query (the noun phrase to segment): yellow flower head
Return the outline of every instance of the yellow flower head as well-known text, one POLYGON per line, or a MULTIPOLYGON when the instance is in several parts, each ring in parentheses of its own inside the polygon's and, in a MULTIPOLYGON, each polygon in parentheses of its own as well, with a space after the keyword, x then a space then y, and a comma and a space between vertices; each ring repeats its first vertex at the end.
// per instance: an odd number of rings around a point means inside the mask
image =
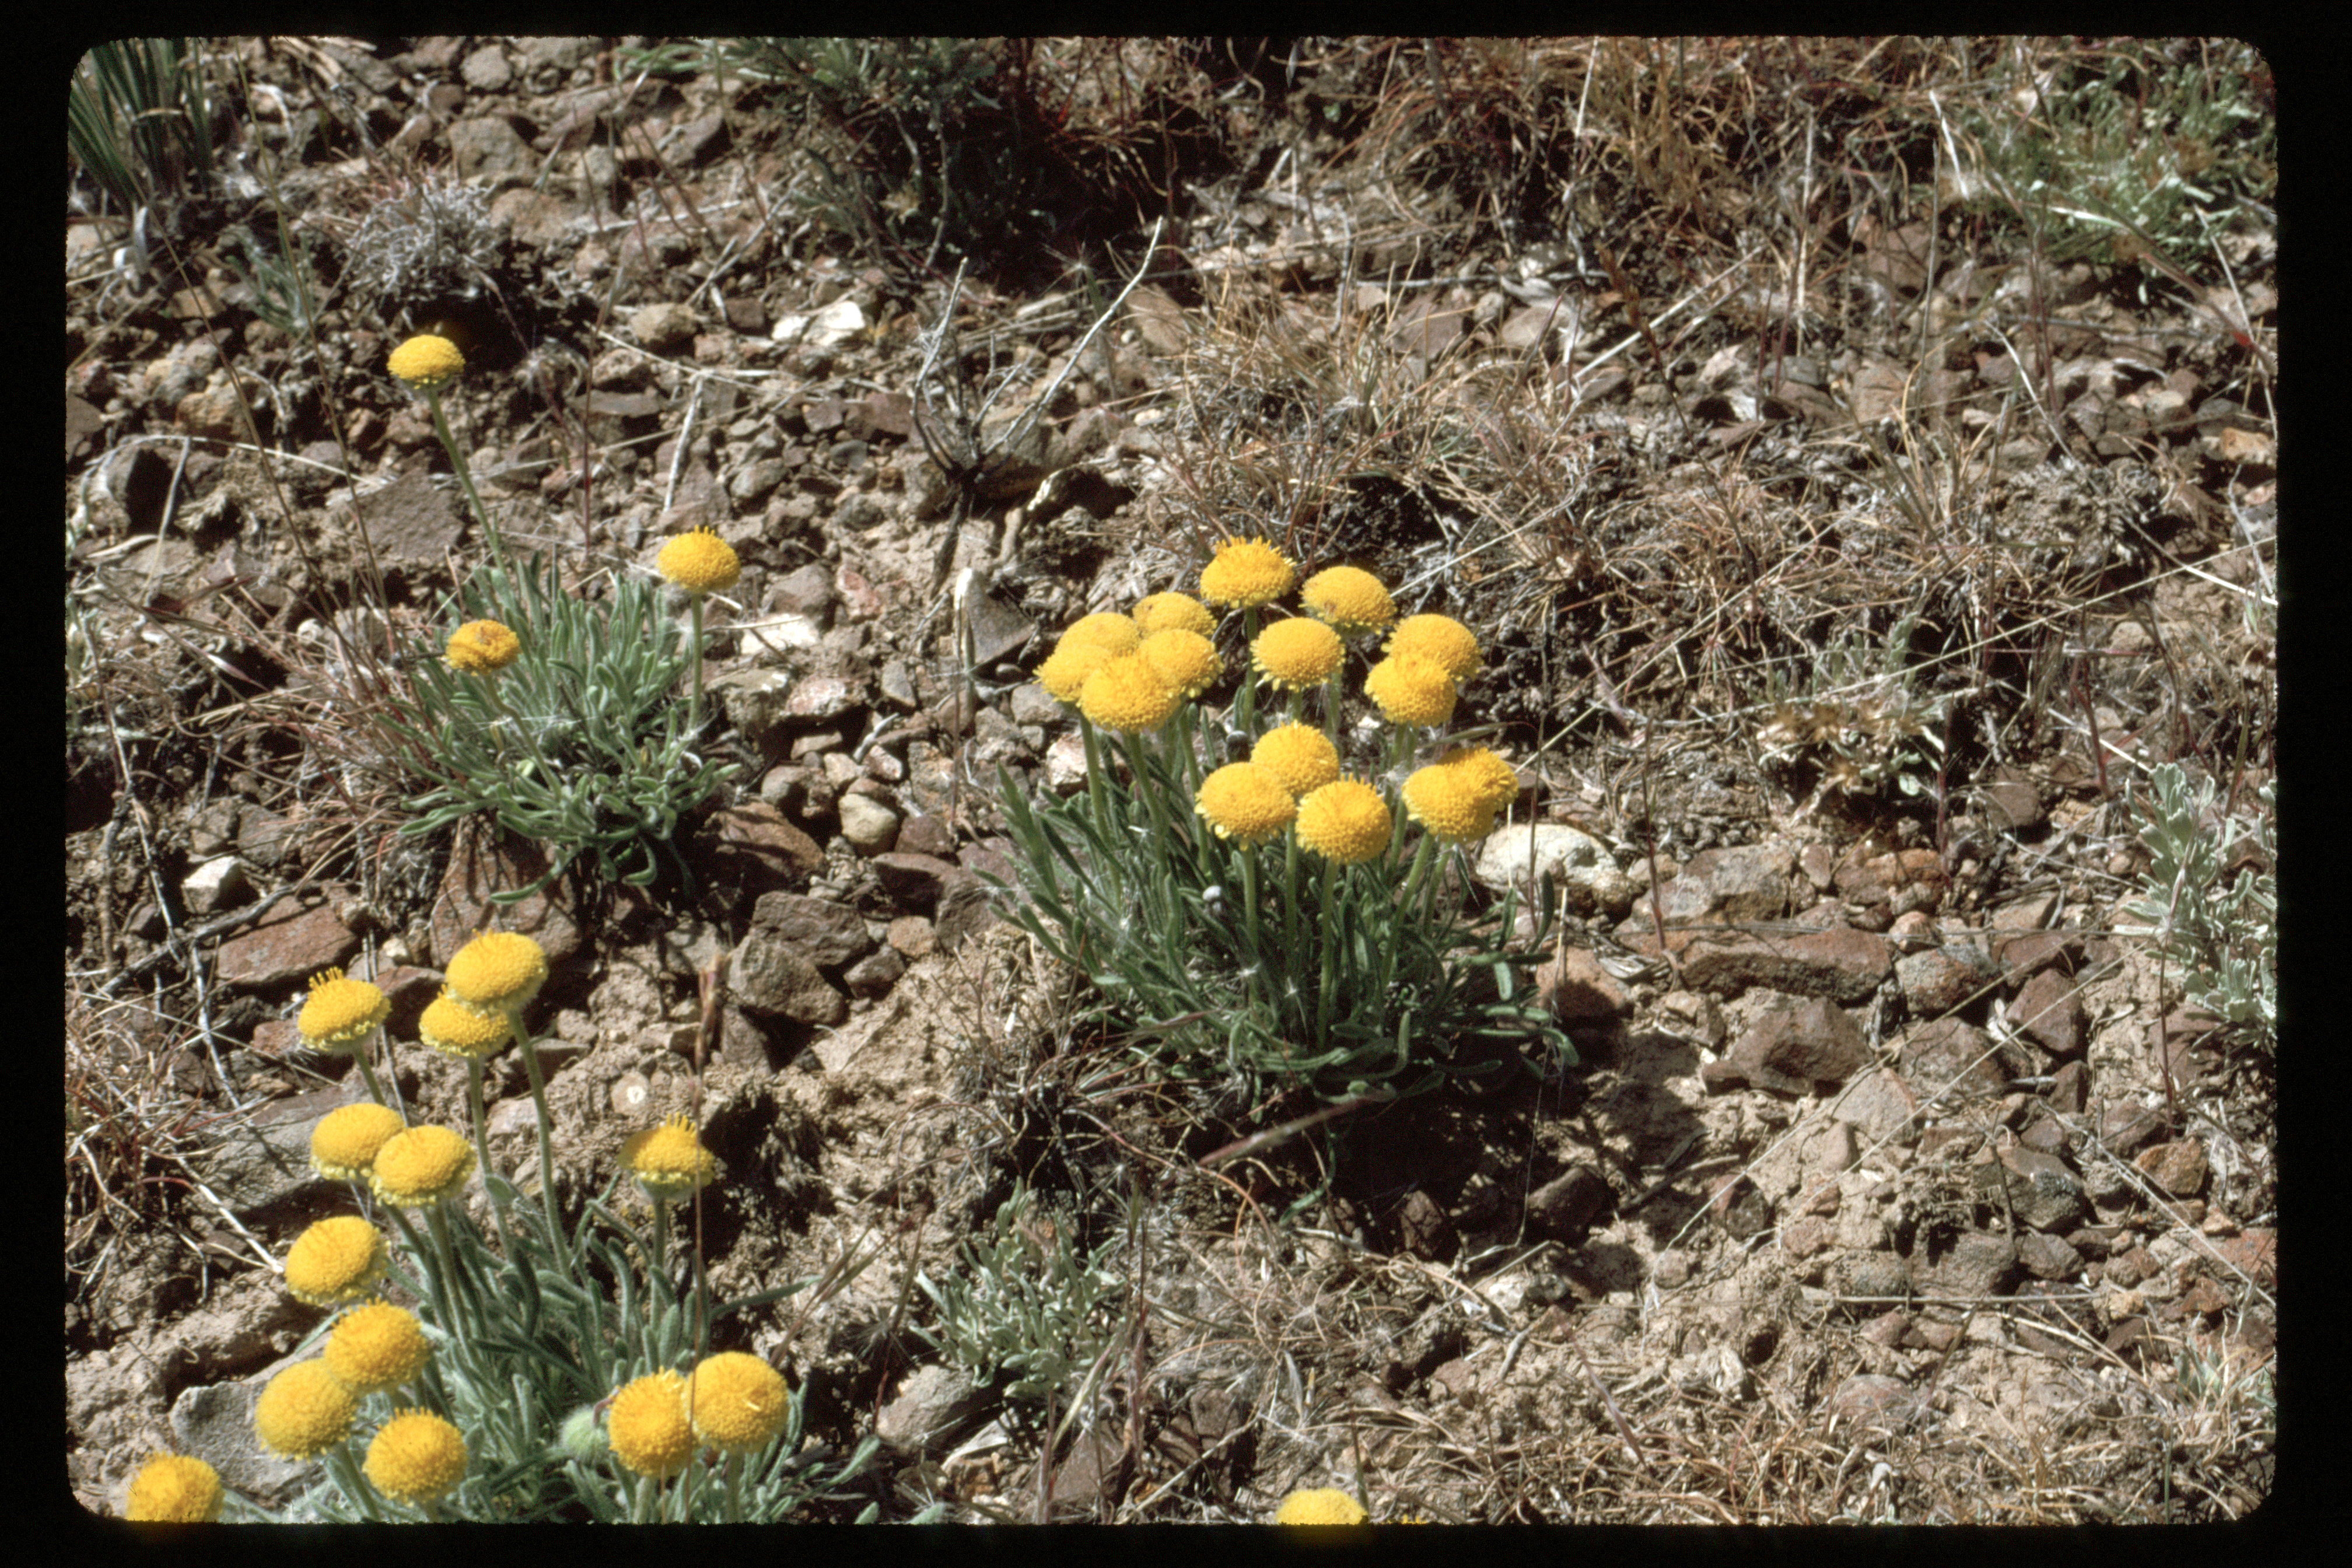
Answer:
POLYGON ((740 564, 735 551, 707 526, 672 538, 661 549, 656 559, 656 569, 668 581, 694 596, 733 588, 740 577, 740 564))
POLYGON ((482 1011, 460 1003, 445 984, 436 999, 426 1007, 417 1022, 420 1042, 447 1055, 470 1058, 484 1058, 502 1048, 512 1037, 512 1028, 506 1013, 482 1011))
POLYGON ((1084 616, 1066 628, 1056 641, 1056 649, 1078 647, 1098 647, 1113 656, 1136 651, 1141 634, 1135 621, 1129 616, 1107 613, 1094 613, 1084 616))
POLYGON ((297 1460, 311 1458, 347 1439, 358 1410, 358 1396, 329 1369, 323 1361, 315 1359, 294 1363, 273 1377, 254 1404, 253 1417, 257 1436, 274 1452, 297 1460))
POLYGON ((374 1101, 361 1101, 331 1110, 316 1124, 311 1134, 310 1150, 314 1166, 321 1177, 331 1181, 362 1180, 383 1142, 401 1131, 404 1124, 397 1112, 374 1101))
POLYGON ((1312 791, 1300 800, 1295 831, 1300 846, 1341 865, 1358 863, 1376 858, 1390 843, 1392 824, 1389 808, 1376 789, 1355 780, 1337 780, 1312 791))
POLYGON ((718 1173, 717 1158, 699 1142, 690 1120, 677 1114, 656 1126, 633 1134, 622 1146, 620 1160, 651 1197, 662 1201, 677 1201, 714 1180, 718 1173))
POLYGON ((1252 648, 1253 664, 1272 683, 1288 689, 1301 689, 1320 683, 1338 669, 1345 650, 1338 634, 1319 620, 1296 617, 1274 621, 1261 631, 1252 648))
POLYGON ((1475 636, 1457 620, 1440 615, 1415 615, 1400 622, 1385 647, 1391 658, 1411 656, 1425 658, 1438 665, 1458 682, 1466 680, 1480 668, 1480 651, 1475 636))
POLYGON ((340 968, 324 971, 311 979, 307 999, 297 1018, 297 1027, 304 1041, 313 1048, 332 1054, 349 1054, 356 1050, 388 1016, 390 1004, 381 990, 368 982, 347 978, 340 968))
POLYGON ((1178 695, 1139 652, 1116 656, 1097 668, 1083 682, 1078 704, 1082 713, 1091 723, 1119 733, 1154 731, 1176 710, 1178 695))
POLYGON ((203 1460, 186 1456, 158 1454, 149 1458, 130 1480, 122 1515, 129 1521, 183 1523, 211 1522, 218 1518, 225 1494, 216 1471, 203 1460))
POLYGON ((1335 566, 1315 574, 1303 584, 1300 599, 1306 609, 1343 635, 1351 636, 1384 629, 1397 617, 1394 604, 1386 588, 1370 573, 1355 567, 1335 566))
POLYGON ((1391 655, 1373 666, 1365 678, 1364 689, 1391 723, 1405 726, 1444 725, 1452 715, 1457 693, 1455 682, 1444 668, 1423 657, 1391 655))
POLYGON ((1273 838, 1288 827, 1297 813, 1296 801, 1276 774, 1256 763, 1226 763, 1208 775, 1196 796, 1196 810, 1219 836, 1244 844, 1255 844, 1273 838))
POLYGON ((1201 597, 1209 603, 1244 609, 1272 602, 1288 592, 1296 578, 1295 567, 1273 544, 1263 539, 1227 539, 1217 542, 1213 559, 1201 574, 1201 597))
POLYGON ((1335 749, 1321 730, 1307 725, 1293 723, 1271 729, 1256 740, 1249 762, 1274 773, 1295 799, 1337 779, 1339 762, 1335 749))
POLYGON ((691 1404, 689 1418, 695 1435, 727 1452, 748 1453, 767 1445, 781 1431, 789 1414, 789 1390, 782 1376, 761 1358, 745 1352, 730 1352, 710 1355, 697 1365, 689 1383, 691 1404))
POLYGON ((364 1468, 366 1476, 380 1492, 396 1500, 419 1506, 436 1500, 455 1488, 464 1479, 467 1459, 466 1446, 458 1429, 440 1415, 410 1408, 393 1416, 376 1434, 369 1445, 364 1468))
POLYGON ((1181 626, 1170 626, 1146 636, 1137 650, 1159 676, 1185 700, 1195 699, 1213 685, 1223 670, 1213 645, 1206 636, 1181 626))
POLYGON ((387 369, 414 390, 429 392, 456 378, 464 370, 464 356, 456 344, 446 338, 428 333, 409 338, 391 353, 387 369))
POLYGON ((1138 627, 1145 636, 1169 629, 1189 630, 1205 637, 1213 635, 1216 618, 1196 600, 1181 593, 1165 592, 1150 595, 1137 603, 1131 614, 1138 627))
POLYGON ((472 1144, 450 1129, 429 1125, 410 1128, 386 1142, 370 1172, 371 1189, 385 1203, 405 1207, 423 1206, 457 1192, 471 1173, 476 1160, 472 1144))
POLYGON ((1434 765, 1451 769, 1456 777, 1483 802, 1497 811, 1517 800, 1519 785, 1515 771, 1498 754, 1483 746, 1453 747, 1441 755, 1434 765))
POLYGON ((446 663, 458 669, 480 674, 503 669, 520 655, 520 643, 515 633, 498 621, 483 620, 463 624, 448 639, 445 656, 446 663))
POLYGON ((1352 1525, 1365 1522, 1368 1516, 1360 1505, 1345 1491, 1336 1489, 1315 1489, 1292 1492, 1281 1501, 1275 1520, 1278 1525, 1352 1525))
POLYGON ((696 1445, 685 1407, 686 1379, 677 1371, 663 1371, 634 1380, 615 1393, 607 1415, 607 1434, 614 1454, 632 1471, 663 1479, 685 1469, 696 1445))
POLYGON ((1405 779, 1402 793, 1408 814, 1443 842, 1463 842, 1481 838, 1492 831, 1496 808, 1475 777, 1465 777, 1461 771, 1436 763, 1418 769, 1405 779))
POLYGON ((459 1001, 480 1012, 517 1013, 537 994, 549 970, 544 952, 531 938, 516 932, 485 931, 473 938, 450 961, 446 973, 447 986, 459 1001))
POLYGON ((289 1293, 309 1305, 335 1308, 371 1294, 387 1268, 387 1250, 382 1235, 366 1220, 351 1215, 324 1218, 310 1226, 289 1248, 284 1266, 284 1279, 289 1293))
POLYGON ((1079 700, 1086 679, 1100 666, 1118 655, 1096 642, 1073 645, 1064 642, 1036 669, 1037 681, 1058 701, 1075 705, 1079 700))
POLYGON ((433 1350, 414 1313, 378 1300, 352 1309, 338 1320, 323 1348, 323 1359, 331 1371, 350 1388, 362 1394, 389 1391, 416 1377, 430 1358, 433 1350))

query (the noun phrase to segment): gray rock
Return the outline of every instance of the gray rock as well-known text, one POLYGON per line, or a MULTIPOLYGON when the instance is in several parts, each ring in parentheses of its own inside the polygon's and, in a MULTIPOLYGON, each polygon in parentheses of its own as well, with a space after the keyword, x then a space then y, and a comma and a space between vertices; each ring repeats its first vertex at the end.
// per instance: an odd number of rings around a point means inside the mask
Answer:
POLYGON ((898 815, 884 803, 866 794, 851 791, 841 795, 837 806, 842 837, 862 854, 874 855, 891 849, 899 836, 901 822, 898 815))

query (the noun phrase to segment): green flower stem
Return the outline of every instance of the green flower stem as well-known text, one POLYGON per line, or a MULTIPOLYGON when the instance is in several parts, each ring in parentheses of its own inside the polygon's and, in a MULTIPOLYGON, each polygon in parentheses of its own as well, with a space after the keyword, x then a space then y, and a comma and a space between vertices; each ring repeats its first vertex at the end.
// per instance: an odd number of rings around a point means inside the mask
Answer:
MULTIPOLYGON (((1240 713, 1240 729, 1254 737, 1255 733, 1255 678, 1244 663, 1237 700, 1240 713)), ((1244 611, 1244 643, 1245 662, 1248 649, 1254 648, 1260 630, 1258 608, 1252 605, 1244 611)))
POLYGON ((502 566, 507 563, 500 535, 479 498, 470 475, 469 465, 453 437, 444 414, 437 387, 425 392, 436 436, 447 455, 476 516, 484 527, 493 555, 502 566))
POLYGON ((387 1519, 381 1506, 380 1496, 365 1479, 352 1445, 347 1439, 328 1451, 323 1457, 323 1463, 337 1488, 367 1522, 383 1522, 387 1519))
POLYGON ((509 1227, 507 1204, 502 1184, 493 1179, 494 1170, 487 1140, 484 1086, 485 1063, 482 1058, 469 1056, 467 1105, 470 1122, 486 1188, 493 1199, 492 1208, 506 1257, 516 1257, 513 1237, 509 1227))
POLYGON ((363 1043, 354 1054, 358 1068, 373 1099, 380 1105, 391 1106, 393 1102, 384 1093, 372 1068, 367 1043, 363 1043))
POLYGON ((406 1244, 408 1253, 425 1265, 422 1295, 428 1302, 439 1323, 464 1345, 468 1340, 467 1325, 457 1313, 453 1289, 456 1269, 447 1253, 437 1245, 446 1239, 436 1232, 436 1247, 428 1249, 404 1212, 394 1205, 389 1211, 406 1244))
MULTIPOLYGON (((1298 871, 1299 847, 1296 831, 1285 833, 1284 900, 1285 968, 1294 979, 1304 967, 1304 955, 1300 942, 1300 912, 1298 894, 1298 871)), ((1328 919, 1329 907, 1328 900, 1318 900, 1318 911, 1328 919)))
POLYGON ((704 681, 703 603, 705 595, 692 593, 689 596, 691 628, 688 654, 693 667, 693 683, 689 711, 688 733, 698 733, 701 723, 704 681))
POLYGON ((1238 850, 1243 868, 1244 913, 1247 947, 1254 973, 1262 976, 1264 969, 1262 942, 1260 935, 1259 883, 1254 846, 1244 846, 1238 850))
POLYGON ((543 1205, 550 1226, 550 1245, 569 1268, 578 1262, 561 1220, 554 1174, 551 1142, 552 1118, 546 1100, 544 1077, 532 1045, 532 1037, 523 1021, 520 1008, 509 1012, 509 1022, 528 1070, 537 1118, 539 1163, 541 1170, 543 1205))
POLYGON ((1339 986, 1339 907, 1333 883, 1339 873, 1330 859, 1323 858, 1318 871, 1318 911, 1321 932, 1321 961, 1318 979, 1315 1035, 1312 1047, 1318 1052, 1327 1047, 1329 1038, 1332 1004, 1339 986))

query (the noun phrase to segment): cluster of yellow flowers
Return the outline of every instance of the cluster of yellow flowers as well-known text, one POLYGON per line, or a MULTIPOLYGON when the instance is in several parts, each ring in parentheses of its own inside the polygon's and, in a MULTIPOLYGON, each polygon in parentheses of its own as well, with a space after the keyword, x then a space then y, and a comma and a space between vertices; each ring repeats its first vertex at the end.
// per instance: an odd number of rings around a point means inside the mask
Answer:
MULTIPOLYGON (((1286 596, 1296 584, 1306 615, 1275 618, 1252 639, 1249 660, 1259 679, 1285 693, 1333 686, 1345 662, 1347 638, 1388 634, 1381 654, 1364 677, 1363 690, 1387 721, 1402 728, 1430 728, 1450 721, 1461 686, 1480 668, 1481 650, 1469 629, 1442 614, 1399 617, 1389 592, 1371 574, 1351 566, 1331 566, 1298 583, 1295 565, 1265 539, 1227 539, 1199 575, 1199 600, 1175 591, 1152 594, 1129 615, 1089 614, 1066 627, 1035 673, 1043 688, 1100 730, 1128 734, 1155 731, 1224 673, 1212 641, 1216 621, 1202 602, 1254 612, 1286 596)), ((1338 751, 1322 731, 1294 721, 1258 736, 1249 759, 1211 772, 1196 793, 1195 810, 1221 837, 1244 844, 1263 843, 1294 830, 1302 847, 1341 864, 1370 860, 1390 846, 1392 826, 1389 805, 1371 784, 1341 777, 1338 751)), ((1442 842, 1463 842, 1485 837, 1518 787, 1508 763, 1486 747, 1459 747, 1407 778, 1401 794, 1405 811, 1442 842)))

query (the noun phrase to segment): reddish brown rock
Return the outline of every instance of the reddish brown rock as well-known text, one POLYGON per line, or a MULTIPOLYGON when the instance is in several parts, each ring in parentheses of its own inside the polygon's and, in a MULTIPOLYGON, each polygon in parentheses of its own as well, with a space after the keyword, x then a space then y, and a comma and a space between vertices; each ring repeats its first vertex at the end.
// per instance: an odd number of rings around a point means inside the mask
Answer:
POLYGON ((823 869, 826 861, 821 847, 765 802, 753 801, 715 811, 694 837, 698 874, 723 885, 733 885, 752 895, 793 888, 823 869))
POLYGON ((2208 1172, 2208 1162, 2201 1143, 2193 1138, 2147 1148, 2134 1159, 2134 1166, 2168 1194, 2178 1197, 2194 1196, 2203 1186, 2208 1172))
POLYGON ((2078 986, 2065 974, 2054 969, 2044 969, 2032 977, 2008 1006, 2009 1016, 2030 1040, 2053 1056, 2061 1058, 2080 1058, 2084 1048, 2085 1017, 2078 986))
POLYGON ((360 941, 335 914, 335 899, 304 907, 289 899, 281 901, 248 928, 223 941, 216 952, 215 973, 223 984, 245 989, 259 990, 302 984, 320 971, 346 963, 359 950, 360 941))
MULTIPOLYGON (((1668 947, 1681 958, 1684 983, 1691 988, 1720 995, 1737 995, 1758 986, 1796 994, 1821 995, 1846 1004, 1864 1002, 1892 971, 1895 952, 1884 937, 1843 928, 1784 934, 1730 931, 1680 931, 1667 932, 1668 947)), ((1626 938, 1628 946, 1647 956, 1659 952, 1655 935, 1636 931, 1626 938)))
POLYGON ((1843 1010, 1822 997, 1779 997, 1738 1039, 1727 1057, 1701 1069, 1709 1089, 1720 1089, 1734 1081, 1782 1093, 1803 1094, 1839 1084, 1870 1064, 1870 1054, 1859 1028, 1843 1010))

